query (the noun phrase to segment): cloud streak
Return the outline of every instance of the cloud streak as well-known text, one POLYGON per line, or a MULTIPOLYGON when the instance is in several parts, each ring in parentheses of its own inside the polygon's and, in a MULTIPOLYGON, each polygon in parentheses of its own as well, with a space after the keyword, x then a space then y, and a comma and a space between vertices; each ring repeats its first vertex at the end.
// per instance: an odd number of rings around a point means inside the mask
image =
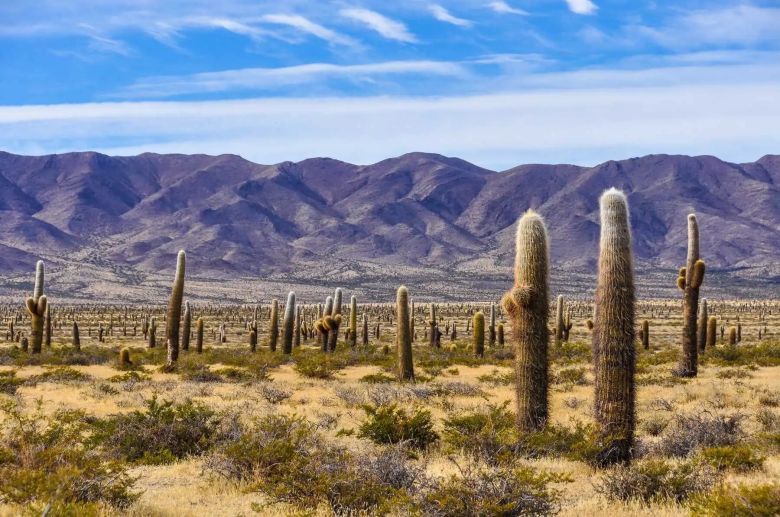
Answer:
POLYGON ((576 14, 583 15, 590 15, 595 13, 598 8, 596 4, 590 0, 566 0, 566 4, 568 5, 570 11, 576 14))
POLYGON ((428 7, 432 14, 437 20, 461 27, 470 27, 474 24, 469 20, 457 17, 451 14, 447 9, 442 6, 437 4, 434 4, 428 7))
POLYGON ((510 6, 506 1, 502 0, 496 0, 490 2, 487 6, 495 12, 502 14, 528 15, 529 13, 524 10, 510 6))
POLYGON ((408 29, 403 23, 389 18, 377 12, 368 9, 360 8, 349 8, 340 10, 340 14, 345 17, 362 23, 368 28, 378 33, 387 39, 408 43, 416 43, 418 40, 408 29))

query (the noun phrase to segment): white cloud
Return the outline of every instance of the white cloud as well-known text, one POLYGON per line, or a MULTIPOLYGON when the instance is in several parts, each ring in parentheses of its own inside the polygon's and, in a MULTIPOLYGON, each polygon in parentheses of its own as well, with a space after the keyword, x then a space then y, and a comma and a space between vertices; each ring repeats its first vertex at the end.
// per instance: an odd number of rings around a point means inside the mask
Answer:
POLYGON ((594 14, 597 9, 598 9, 597 5, 590 0, 565 0, 571 12, 582 15, 587 15, 594 14))
POLYGON ((776 129, 780 108, 777 98, 780 78, 747 81, 742 74, 723 68, 720 80, 704 84, 687 82, 694 74, 682 74, 682 83, 664 84, 660 73, 644 77, 629 86, 600 86, 620 77, 617 71, 600 83, 572 76, 549 79, 568 82, 568 89, 543 89, 472 96, 260 99, 188 102, 136 102, 0 107, 0 139, 8 152, 52 152, 94 149, 112 154, 135 154, 140 152, 237 153, 262 164, 325 155, 364 164, 407 152, 420 150, 458 156, 495 169, 531 162, 567 162, 593 164, 609 159, 656 153, 714 154, 732 161, 747 161, 780 149, 780 134, 776 129))
POLYGON ((510 6, 506 1, 502 0, 496 0, 489 3, 488 6, 494 11, 498 13, 507 14, 528 15, 529 13, 524 10, 510 6))
POLYGON ((437 4, 429 5, 429 9, 435 18, 440 21, 462 27, 469 27, 473 25, 472 21, 453 16, 448 10, 442 6, 437 4))
POLYGON ((114 97, 127 98, 162 98, 189 94, 223 92, 234 90, 263 90, 276 89, 282 86, 319 82, 332 78, 360 79, 383 75, 397 75, 406 74, 448 76, 466 75, 467 69, 458 63, 437 61, 390 61, 385 62, 351 65, 340 65, 325 63, 318 63, 276 68, 251 68, 202 73, 179 76, 164 76, 145 78, 122 90, 114 97))
POLYGON ((361 8, 349 8, 339 11, 342 16, 364 23, 368 28, 375 31, 380 34, 385 38, 410 43, 418 42, 416 38, 403 23, 386 17, 377 12, 361 8))
POLYGON ((270 23, 279 24, 292 27, 304 32, 315 36, 331 43, 345 45, 355 45, 356 43, 353 39, 311 21, 303 16, 297 15, 275 14, 262 16, 263 20, 270 23))

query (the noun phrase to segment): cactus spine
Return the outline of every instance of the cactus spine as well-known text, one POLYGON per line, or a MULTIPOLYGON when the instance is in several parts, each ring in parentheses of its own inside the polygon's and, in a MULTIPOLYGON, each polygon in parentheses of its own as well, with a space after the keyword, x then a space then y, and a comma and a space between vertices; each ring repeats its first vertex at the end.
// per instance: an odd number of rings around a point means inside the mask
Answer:
POLYGON ((355 348, 357 344, 357 302, 355 296, 351 296, 350 303, 349 335, 350 347, 355 348))
POLYGON ((615 189, 610 189, 603 194, 600 200, 601 230, 598 275, 592 336, 595 378, 595 418, 598 430, 599 453, 596 461, 602 466, 630 460, 634 441, 635 419, 635 356, 634 339, 635 298, 628 205, 625 195, 615 189))
POLYGON ((178 254, 176 271, 173 285, 168 307, 166 322, 167 357, 165 369, 170 370, 174 368, 178 360, 179 352, 180 336, 181 308, 183 300, 185 267, 186 263, 186 256, 184 250, 180 250, 178 254))
POLYGON ((518 220, 516 238, 516 253, 514 267, 514 287, 503 297, 502 305, 511 322, 515 349, 515 383, 517 418, 516 422, 519 432, 524 433, 537 431, 543 428, 548 418, 548 353, 549 335, 547 324, 549 310, 548 303, 548 251, 547 232, 543 219, 530 209, 518 220))
POLYGON ((198 318, 196 324, 196 352, 201 355, 203 348, 204 326, 204 322, 202 318, 198 318))
POLYGON ((708 317, 707 298, 702 298, 699 310, 699 316, 697 332, 697 348, 699 353, 704 352, 706 348, 707 334, 708 317))
POLYGON ((41 353, 42 349, 44 325, 44 319, 47 307, 47 297, 43 294, 44 282, 44 265, 43 261, 38 261, 36 267, 36 275, 33 296, 26 299, 26 307, 31 317, 31 352, 36 354, 41 353))
POLYGON ((682 353, 679 365, 674 373, 682 377, 695 377, 697 373, 698 350, 697 345, 697 322, 699 295, 699 289, 703 280, 705 269, 705 264, 699 257, 699 233, 697 221, 695 214, 688 214, 688 249, 686 267, 681 269, 677 280, 678 286, 684 291, 683 310, 682 353))
POLYGON ((473 318, 473 325, 474 329, 473 338, 473 351, 476 357, 484 357, 485 335, 485 319, 484 315, 481 311, 477 311, 473 318))
POLYGON ((407 380, 414 380, 414 374, 410 328, 409 300, 408 291, 405 286, 400 286, 397 292, 396 309, 396 340, 398 359, 398 373, 400 381, 407 380))
POLYGON ((291 354, 293 345, 295 322, 294 320, 296 304, 296 298, 295 293, 291 291, 288 295, 285 309, 283 325, 283 335, 282 350, 283 354, 291 354))

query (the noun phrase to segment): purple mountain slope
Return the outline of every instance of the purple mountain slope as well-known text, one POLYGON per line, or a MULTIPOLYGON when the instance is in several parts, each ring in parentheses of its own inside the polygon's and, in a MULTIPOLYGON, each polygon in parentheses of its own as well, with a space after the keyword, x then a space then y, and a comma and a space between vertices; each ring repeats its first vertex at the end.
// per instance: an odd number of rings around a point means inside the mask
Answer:
POLYGON ((32 270, 35 257, 51 258, 110 242, 101 255, 103 263, 148 273, 172 269, 174 252, 183 247, 201 276, 244 276, 293 272, 312 263, 339 270, 346 263, 472 271, 512 263, 514 221, 529 207, 538 211, 547 219, 553 261, 558 268, 588 271, 595 269, 598 235, 598 196, 612 185, 628 193, 638 268, 678 268, 685 258, 686 214, 696 212, 699 216, 703 255, 711 269, 760 271, 777 281, 780 252, 780 156, 766 156, 753 163, 733 164, 711 157, 654 155, 584 167, 568 165, 524 165, 502 172, 489 171, 458 159, 416 152, 363 167, 325 158, 268 165, 255 164, 237 156, 173 155, 144 154, 132 157, 111 157, 92 152, 32 157, 0 153, 0 275, 32 270))

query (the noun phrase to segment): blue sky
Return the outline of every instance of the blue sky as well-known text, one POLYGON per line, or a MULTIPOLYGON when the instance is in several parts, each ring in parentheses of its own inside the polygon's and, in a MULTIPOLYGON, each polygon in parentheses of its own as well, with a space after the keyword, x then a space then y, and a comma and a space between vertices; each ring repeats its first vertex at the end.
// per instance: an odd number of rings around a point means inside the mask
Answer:
POLYGON ((715 0, 646 1, 638 0, 319 0, 223 0, 219 2, 200 0, 14 0, 0 5, 0 150, 31 154, 87 149, 123 155, 143 152, 236 153, 263 164, 323 155, 364 164, 410 151, 426 151, 459 156, 495 170, 529 162, 589 164, 652 153, 713 154, 736 162, 780 152, 780 2, 715 0))

